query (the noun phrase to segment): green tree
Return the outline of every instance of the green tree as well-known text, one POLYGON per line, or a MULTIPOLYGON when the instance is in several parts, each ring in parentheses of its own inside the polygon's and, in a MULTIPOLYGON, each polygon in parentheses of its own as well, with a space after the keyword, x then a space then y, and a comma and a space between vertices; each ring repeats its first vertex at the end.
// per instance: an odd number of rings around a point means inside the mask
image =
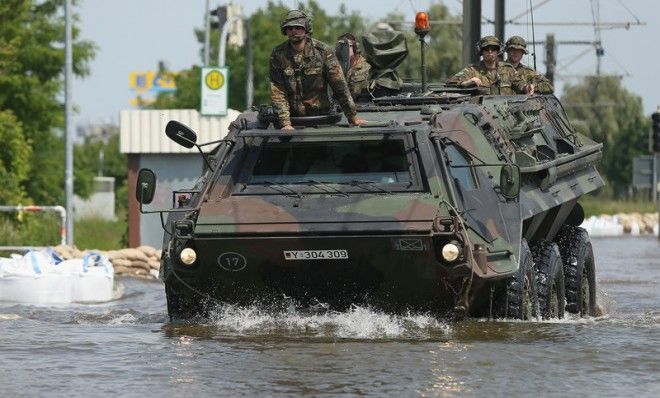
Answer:
MULTIPOLYGON (((33 146, 29 176, 20 183, 35 204, 55 204, 64 202, 64 157, 61 133, 64 115, 62 101, 64 58, 64 29, 63 0, 3 0, 0 4, 0 111, 9 110, 21 125, 26 142, 33 146)), ((80 33, 74 24, 72 31, 73 45, 73 73, 82 77, 89 73, 88 63, 94 56, 94 46, 91 42, 79 40, 80 33)), ((76 181, 76 188, 85 186, 76 181)))
POLYGON ((612 76, 589 76, 576 85, 566 85, 562 101, 569 117, 584 127, 584 132, 596 141, 603 143, 604 147, 604 154, 600 169, 612 187, 612 191, 615 196, 619 197, 625 194, 632 178, 632 158, 646 152, 646 136, 650 123, 643 113, 642 101, 640 97, 630 92, 622 86, 620 78, 612 76))
MULTIPOLYGON (((280 32, 280 24, 283 17, 289 9, 280 2, 269 1, 265 8, 260 8, 248 18, 249 29, 253 55, 253 105, 270 104, 270 89, 268 77, 270 55, 274 47, 286 39, 280 32)), ((300 5, 313 19, 313 37, 333 46, 336 39, 343 32, 352 32, 357 35, 364 33, 365 27, 362 17, 357 12, 347 13, 345 6, 341 5, 338 16, 329 15, 315 0, 311 0, 300 5)), ((174 108, 200 108, 200 66, 194 65, 189 69, 179 72, 176 78, 177 89, 176 93, 162 93, 149 108, 157 109, 174 108)), ((247 78, 247 66, 245 48, 241 47, 227 46, 225 59, 230 71, 229 95, 229 107, 241 110, 245 109, 246 103, 245 89, 247 78)), ((211 32, 209 58, 212 65, 217 65, 219 32, 215 30, 211 32)), ((198 29, 195 33, 200 44, 204 42, 204 30, 198 29)), ((203 48, 199 53, 203 59, 203 48)))
MULTIPOLYGON (((461 69, 462 39, 461 17, 451 15, 448 8, 443 4, 432 4, 428 12, 430 22, 430 32, 426 35, 425 60, 428 82, 441 82, 461 69), (446 21, 441 24, 432 21, 446 21)), ((408 56, 398 68, 399 75, 405 80, 421 80, 421 54, 419 38, 414 32, 414 27, 410 16, 397 13, 387 15, 386 19, 394 29, 405 32, 409 50, 408 56)))
POLYGON ((22 184, 27 180, 30 169, 30 159, 32 152, 28 142, 24 137, 21 124, 16 118, 10 110, 0 111, 0 141, 3 145, 3 149, 0 153, 0 181, 3 181, 2 188, 0 191, 0 203, 1 205, 26 203, 27 195, 22 184))

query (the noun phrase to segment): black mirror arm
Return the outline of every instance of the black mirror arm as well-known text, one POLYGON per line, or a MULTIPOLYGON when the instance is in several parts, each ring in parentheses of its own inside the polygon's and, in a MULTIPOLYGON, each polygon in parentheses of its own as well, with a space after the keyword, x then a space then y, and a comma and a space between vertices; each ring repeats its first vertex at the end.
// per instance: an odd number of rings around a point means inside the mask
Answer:
POLYGON ((208 162, 208 157, 203 152, 200 145, 194 144, 197 149, 204 160, 207 166, 211 171, 212 172, 214 172, 214 170, 209 161, 208 162))

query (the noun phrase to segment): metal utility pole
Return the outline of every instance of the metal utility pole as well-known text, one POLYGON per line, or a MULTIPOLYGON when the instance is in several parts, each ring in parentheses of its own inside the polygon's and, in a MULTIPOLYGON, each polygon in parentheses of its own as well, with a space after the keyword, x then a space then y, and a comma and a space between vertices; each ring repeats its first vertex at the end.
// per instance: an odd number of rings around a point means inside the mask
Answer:
MULTIPOLYGON (((252 105, 253 99, 253 59, 251 41, 249 37, 249 30, 247 22, 243 24, 245 33, 247 36, 246 45, 247 57, 247 71, 246 94, 246 105, 248 108, 252 105)), ((243 18, 239 15, 235 15, 227 19, 227 20, 221 28, 218 58, 218 66, 221 67, 225 66, 226 52, 226 44, 229 27, 243 18)))
POLYGON ((479 61, 479 55, 475 44, 477 43, 481 36, 481 0, 463 0, 463 65, 465 66, 479 61))
POLYGON ((209 66, 210 33, 210 23, 209 4, 209 0, 206 0, 205 13, 204 12, 205 20, 205 26, 204 49, 204 66, 209 66))
POLYGON ((505 41, 505 0, 495 0, 495 8, 494 13, 495 21, 495 35, 503 44, 505 41))
POLYGON ((556 47, 554 35, 555 34, 549 33, 546 36, 545 48, 546 52, 545 60, 546 66, 546 73, 545 75, 554 86, 554 79, 556 64, 556 47))
POLYGON ((72 106, 72 42, 72 0, 65 0, 65 100, 65 132, 64 136, 65 140, 65 196, 66 224, 66 242, 69 246, 74 244, 73 215, 73 141, 72 106))

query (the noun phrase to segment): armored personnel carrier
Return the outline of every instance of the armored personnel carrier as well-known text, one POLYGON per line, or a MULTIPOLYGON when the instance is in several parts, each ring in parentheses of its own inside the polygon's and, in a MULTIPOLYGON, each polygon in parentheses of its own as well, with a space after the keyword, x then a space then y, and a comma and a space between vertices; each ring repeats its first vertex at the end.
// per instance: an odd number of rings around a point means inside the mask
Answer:
MULTIPOLYGON (((171 319, 205 316, 216 304, 266 305, 288 299, 302 306, 321 303, 339 311, 355 304, 395 313, 408 311, 458 317, 471 316, 525 319, 563 317, 565 311, 593 316, 596 306, 594 259, 588 234, 579 227, 584 217, 578 198, 604 185, 596 168, 603 146, 574 131, 559 101, 552 95, 487 96, 430 86, 423 95, 414 93, 372 98, 358 106, 359 115, 368 122, 360 127, 352 126, 340 115, 292 118, 295 131, 279 131, 269 107, 241 114, 210 156, 204 156, 206 167, 182 208, 150 212, 167 212, 161 269, 171 319)), ((199 147, 194 131, 174 120, 166 127, 166 135, 186 148, 199 147)), ((156 177, 151 170, 140 170, 136 192, 141 209, 153 199, 156 177)))

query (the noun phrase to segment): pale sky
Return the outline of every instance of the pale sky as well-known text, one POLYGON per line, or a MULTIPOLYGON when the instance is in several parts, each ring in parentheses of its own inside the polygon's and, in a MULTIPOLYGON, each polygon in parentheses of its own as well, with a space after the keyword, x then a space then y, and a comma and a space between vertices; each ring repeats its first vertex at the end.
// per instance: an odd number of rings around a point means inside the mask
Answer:
MULTIPOLYGON (((77 110, 76 123, 118 122, 119 110, 130 109, 129 101, 133 95, 128 87, 129 71, 156 70, 158 60, 164 60, 170 70, 184 69, 201 62, 199 55, 200 46, 194 35, 194 29, 203 27, 206 0, 81 0, 75 11, 81 16, 79 24, 83 38, 95 42, 98 47, 96 58, 91 62, 91 75, 84 79, 77 79, 73 85, 73 100, 77 110)), ((605 27, 599 32, 606 53, 601 59, 601 71, 605 74, 624 75, 623 84, 632 92, 642 97, 645 114, 651 114, 660 103, 660 82, 657 71, 659 58, 656 41, 660 38, 660 0, 531 0, 534 5, 535 37, 537 41, 544 40, 547 32, 554 32, 556 41, 594 41, 598 33, 593 26, 548 26, 543 23, 592 23, 599 12, 602 23, 633 23, 639 20, 647 25, 613 29, 605 27)), ((582 45, 559 45, 557 50, 558 66, 557 74, 570 78, 556 81, 557 95, 561 94, 563 84, 577 81, 572 76, 595 73, 597 62, 594 47, 582 45)), ((374 21, 393 11, 400 11, 414 19, 414 12, 426 10, 432 0, 354 0, 344 2, 349 10, 354 10, 374 21)), ((514 21, 521 25, 506 25, 505 36, 517 34, 532 42, 532 29, 528 25, 529 17, 524 14, 530 0, 507 0, 506 20, 522 15, 514 21)), ((268 0, 234 0, 234 4, 242 4, 246 15, 266 6, 268 0)), ((342 1, 318 0, 328 13, 336 13, 342 1)), ((462 13, 462 0, 443 0, 455 16, 462 13)), ((493 0, 482 0, 483 17, 493 20, 493 0)), ((543 46, 536 46, 538 71, 545 72, 543 46)), ((483 24, 482 34, 493 34, 493 24, 483 24)), ((296 0, 282 0, 283 4, 296 7, 296 0)), ((211 9, 226 0, 210 0, 211 9)), ((410 51, 417 51, 416 43, 409 43, 410 51)))

